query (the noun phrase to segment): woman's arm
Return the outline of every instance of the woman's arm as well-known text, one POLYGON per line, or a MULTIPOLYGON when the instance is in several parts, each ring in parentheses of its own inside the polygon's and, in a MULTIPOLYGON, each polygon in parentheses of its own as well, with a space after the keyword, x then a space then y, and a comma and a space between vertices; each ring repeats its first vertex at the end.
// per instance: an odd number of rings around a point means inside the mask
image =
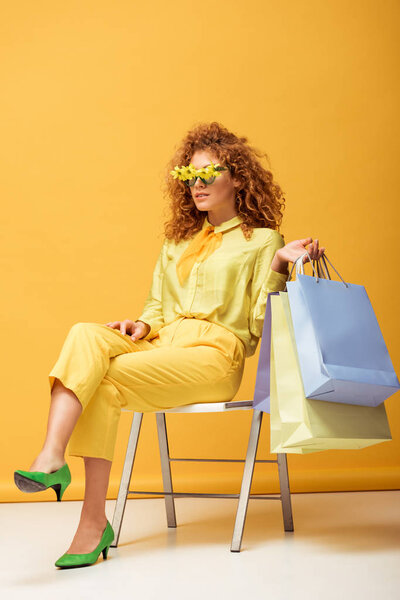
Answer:
POLYGON ((145 323, 147 326, 148 330, 143 339, 151 339, 155 337, 158 331, 164 324, 164 318, 162 306, 162 287, 164 272, 167 260, 166 255, 168 240, 165 239, 158 256, 155 267, 153 272, 151 285, 142 312, 136 320, 145 323))
MULTIPOLYGON (((284 240, 282 235, 274 229, 268 240, 259 248, 255 262, 252 279, 250 303, 249 324, 249 329, 252 334, 257 337, 261 337, 262 333, 268 295, 271 292, 279 291, 284 289, 289 274, 286 263, 286 272, 284 268, 280 271, 272 268, 273 263, 277 266, 277 261, 274 262, 276 256, 279 251, 284 245, 284 240)), ((277 258, 279 267, 282 264, 281 259, 277 258)))
MULTIPOLYGON (((251 293, 251 303, 249 319, 249 326, 251 333, 257 337, 261 338, 268 294, 271 292, 282 291, 284 288, 289 275, 288 264, 295 261, 298 257, 305 253, 305 246, 312 242, 312 238, 306 238, 294 241, 284 244, 283 236, 274 230, 270 239, 259 249, 253 273, 251 293)), ((318 249, 318 240, 315 240, 308 251, 312 259, 320 258, 325 248, 318 249)), ((309 260, 307 255, 303 259, 304 263, 309 260)))

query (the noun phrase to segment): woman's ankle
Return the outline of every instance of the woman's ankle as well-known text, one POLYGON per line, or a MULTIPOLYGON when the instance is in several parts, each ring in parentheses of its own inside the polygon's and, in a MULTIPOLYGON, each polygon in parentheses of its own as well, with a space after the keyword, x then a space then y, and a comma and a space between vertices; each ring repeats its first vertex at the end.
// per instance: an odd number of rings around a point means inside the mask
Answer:
POLYGON ((92 529, 104 529, 106 525, 108 520, 106 514, 98 514, 86 513, 82 512, 81 515, 79 525, 81 527, 92 529))
POLYGON ((44 448, 35 459, 30 467, 30 471, 36 471, 36 470, 50 473, 62 467, 66 463, 63 452, 57 451, 51 451, 48 449, 44 448))

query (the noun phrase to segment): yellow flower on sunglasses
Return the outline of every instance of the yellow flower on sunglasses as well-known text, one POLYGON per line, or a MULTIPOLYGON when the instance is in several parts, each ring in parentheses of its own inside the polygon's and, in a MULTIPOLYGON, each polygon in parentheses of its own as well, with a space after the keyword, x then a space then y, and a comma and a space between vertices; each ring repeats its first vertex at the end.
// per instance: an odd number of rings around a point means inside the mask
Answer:
POLYGON ((194 185, 198 177, 204 182, 202 183, 210 184, 214 182, 215 178, 221 175, 221 171, 227 170, 227 167, 221 167, 219 163, 215 164, 211 162, 207 167, 203 167, 197 170, 191 162, 188 166, 179 167, 177 164, 170 173, 174 179, 180 179, 190 186, 194 185))

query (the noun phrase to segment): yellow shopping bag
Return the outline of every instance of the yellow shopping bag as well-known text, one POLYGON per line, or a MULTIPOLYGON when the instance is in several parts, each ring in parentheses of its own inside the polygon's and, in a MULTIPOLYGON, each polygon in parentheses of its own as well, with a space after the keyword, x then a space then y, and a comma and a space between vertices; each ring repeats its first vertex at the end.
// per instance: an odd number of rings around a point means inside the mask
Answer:
POLYGON ((366 447, 392 439, 384 403, 373 407, 310 399, 305 397, 299 364, 287 292, 279 292, 279 295, 271 296, 271 350, 270 393, 270 421, 271 431, 270 452, 275 453, 305 453, 331 449, 354 449, 366 447))

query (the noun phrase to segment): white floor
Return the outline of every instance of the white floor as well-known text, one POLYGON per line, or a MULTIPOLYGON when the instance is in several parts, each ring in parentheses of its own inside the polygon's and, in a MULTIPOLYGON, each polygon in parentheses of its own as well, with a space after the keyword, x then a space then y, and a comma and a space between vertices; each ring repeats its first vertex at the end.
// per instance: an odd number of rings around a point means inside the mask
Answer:
MULTIPOLYGON (((188 600, 204 598, 229 600, 249 598, 327 600, 340 598, 346 600, 400 600, 400 491, 292 494, 294 532, 284 533, 280 501, 250 499, 240 552, 230 552, 230 546, 237 505, 237 499, 176 498, 177 529, 167 529, 163 499, 128 499, 118 548, 110 548, 108 559, 104 562, 101 555, 95 565, 76 569, 57 569, 53 563, 69 546, 79 519, 81 502, 0 503, 1 533, 0 558, 2 598, 53 599, 129 598, 149 600, 154 598, 188 600)), ((111 523, 115 501, 107 502, 107 515, 111 523)))

